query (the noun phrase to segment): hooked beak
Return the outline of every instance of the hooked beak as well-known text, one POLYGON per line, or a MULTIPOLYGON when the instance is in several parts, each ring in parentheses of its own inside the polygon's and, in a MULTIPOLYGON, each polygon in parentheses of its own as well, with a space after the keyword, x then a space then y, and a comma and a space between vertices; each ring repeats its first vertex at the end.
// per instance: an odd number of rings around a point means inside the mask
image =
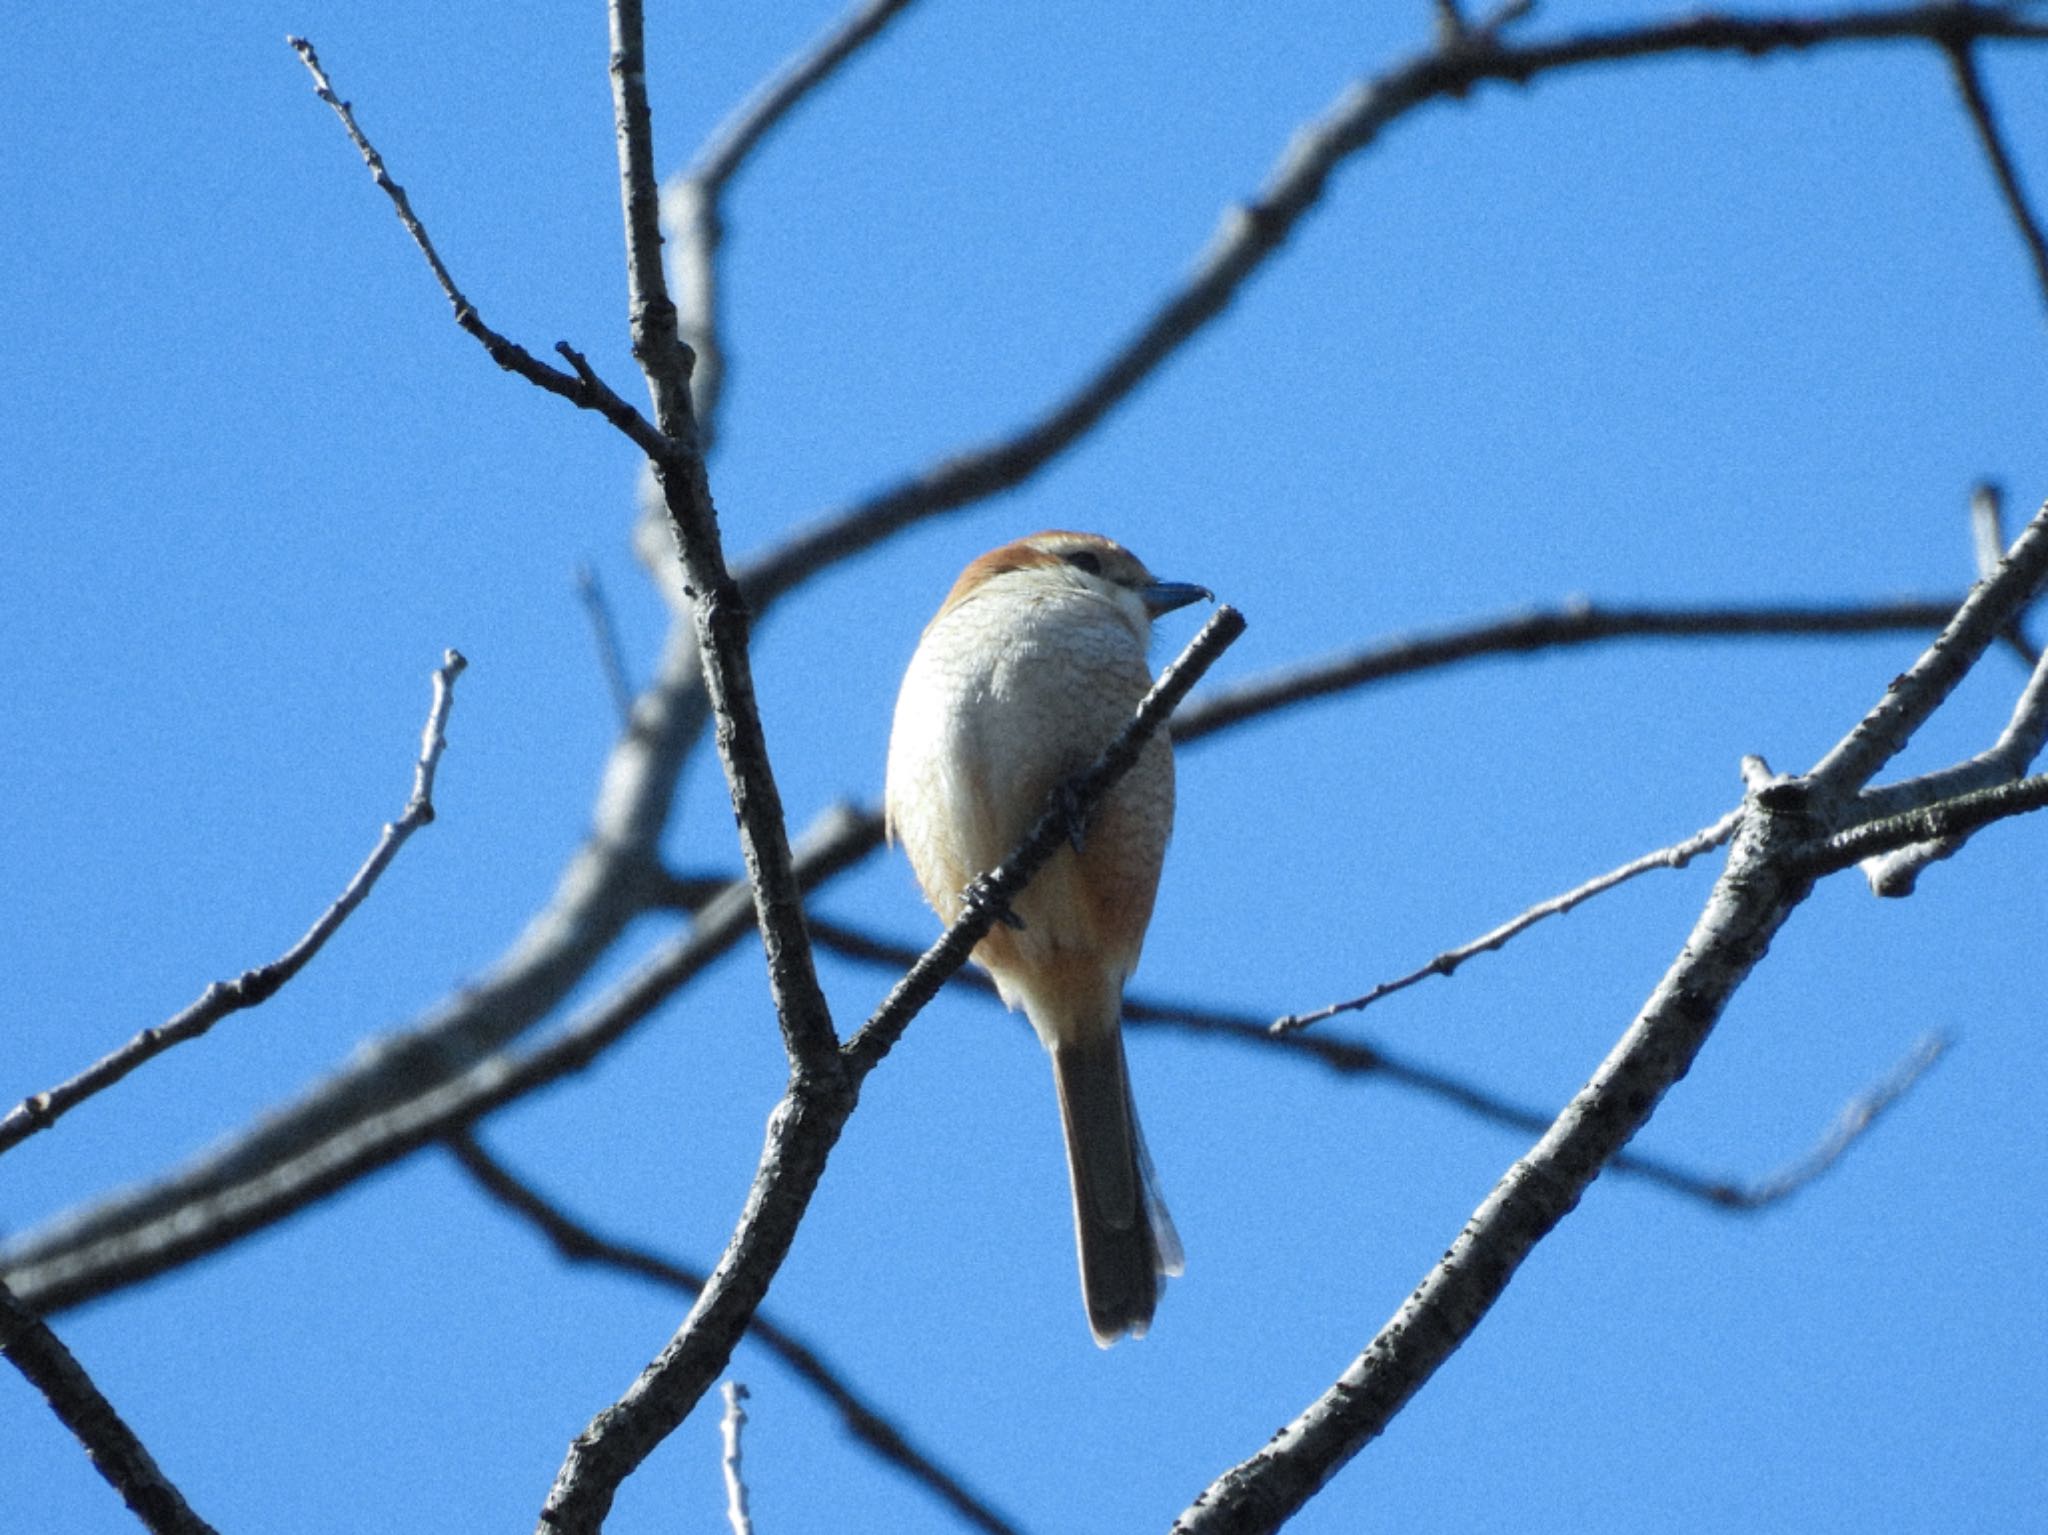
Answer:
POLYGON ((1195 584, 1176 582, 1156 582, 1141 589, 1140 595, 1150 615, 1155 618, 1197 601, 1214 601, 1214 595, 1209 589, 1195 584))

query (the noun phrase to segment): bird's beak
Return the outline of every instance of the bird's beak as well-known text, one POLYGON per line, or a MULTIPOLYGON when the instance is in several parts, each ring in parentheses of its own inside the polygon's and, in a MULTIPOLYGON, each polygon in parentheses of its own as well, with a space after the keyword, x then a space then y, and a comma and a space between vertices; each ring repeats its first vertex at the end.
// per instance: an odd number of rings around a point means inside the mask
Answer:
POLYGON ((1140 594, 1150 615, 1155 618, 1197 601, 1214 601, 1214 595, 1209 589, 1195 584, 1176 582, 1156 582, 1141 589, 1140 594))

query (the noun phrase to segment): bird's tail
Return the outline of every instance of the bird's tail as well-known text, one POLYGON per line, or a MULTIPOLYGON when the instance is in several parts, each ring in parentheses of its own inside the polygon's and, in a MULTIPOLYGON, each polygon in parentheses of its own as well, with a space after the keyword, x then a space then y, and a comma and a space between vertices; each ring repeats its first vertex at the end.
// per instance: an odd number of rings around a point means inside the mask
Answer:
POLYGON ((1177 1233, 1156 1187, 1156 1177, 1136 1118, 1120 1031, 1113 1028, 1080 1040, 1054 1042, 1051 1051, 1069 1162, 1083 1295, 1095 1341, 1104 1348, 1123 1335, 1144 1336, 1154 1313, 1163 1276, 1181 1274, 1184 1261, 1177 1233))

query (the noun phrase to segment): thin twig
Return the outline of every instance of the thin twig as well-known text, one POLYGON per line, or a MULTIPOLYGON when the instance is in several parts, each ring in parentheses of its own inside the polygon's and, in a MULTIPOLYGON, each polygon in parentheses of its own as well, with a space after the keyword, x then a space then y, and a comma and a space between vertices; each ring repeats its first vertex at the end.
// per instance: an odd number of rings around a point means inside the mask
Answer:
POLYGON ((362 902, 414 832, 435 819, 432 791, 439 760, 446 747, 445 727, 453 703, 453 684, 468 662, 451 648, 434 674, 432 703, 422 735, 411 794, 399 818, 383 828, 376 846, 334 902, 283 955, 232 980, 211 983, 193 1003, 164 1023, 141 1031, 126 1044, 58 1086, 27 1097, 0 1120, 0 1154, 56 1122, 63 1114, 113 1085, 151 1059, 180 1044, 198 1039, 229 1014, 261 1005, 288 983, 318 952, 362 902))
POLYGON ((1761 794, 1753 796, 1729 860, 1682 950, 1613 1050, 1533 1147, 1514 1160, 1404 1304, 1330 1386, 1260 1449, 1215 1479, 1175 1521, 1176 1535, 1246 1535, 1275 1529, 1379 1434, 1475 1330, 1533 1249, 1572 1210, 1599 1172, 1643 1126, 1668 1088, 1688 1070, 1727 1001, 1765 952, 1772 937, 1812 885, 1779 872, 1785 847, 1805 845, 1805 825, 1765 804, 1761 794))
POLYGON ((615 1404, 601 1412, 572 1444, 540 1516, 541 1531, 596 1535, 623 1480, 681 1423, 723 1369, 789 1248, 864 1079, 947 977, 964 965, 973 947, 1064 839, 1073 816, 1085 816, 1129 769, 1184 694, 1245 626, 1241 615, 1224 605, 1143 698, 1130 720, 1089 769, 1052 793, 1032 829, 1001 865, 978 881, 982 892, 842 1050, 844 1074, 840 1091, 819 1090, 794 1068, 789 1090, 770 1116, 767 1140, 744 1211, 714 1272, 670 1343, 615 1404))
POLYGON ((1738 829, 1743 812, 1740 806, 1678 844, 1651 852, 1562 894, 1541 902, 1475 940, 1438 954, 1429 963, 1394 980, 1381 983, 1362 995, 1305 1013, 1288 1014, 1277 1019, 1269 1026, 1275 1034, 1286 1034, 1341 1014, 1357 1011, 1432 976, 1450 976, 1470 957, 1500 948, 1517 935, 1548 917, 1563 914, 1592 898, 1654 869, 1684 869, 1696 856, 1726 843, 1738 829))
POLYGON ((2003 488, 1996 481, 1982 480, 1972 488, 1969 509, 1973 551, 1978 579, 1989 579, 2006 554, 2007 544, 2003 526, 2003 488))
POLYGON ((1959 93, 1992 170, 2008 212, 2027 249, 2044 303, 2048 303, 2048 239, 2029 205, 2014 162, 2000 132, 1977 65, 1972 38, 1957 35, 1943 42, 1959 93))
POLYGON ((873 40, 910 4, 912 0, 867 0, 844 13, 807 47, 782 65, 710 134, 686 175, 717 195, 763 139, 858 50, 873 40))
MULTIPOLYGON (((642 882, 673 809, 687 743, 700 734, 707 712, 693 634, 681 625, 672 627, 654 681, 635 706, 635 726, 617 739, 607 761, 589 832, 562 871, 555 890, 504 955, 473 981, 422 1011, 406 1028, 366 1042, 294 1100, 267 1110, 237 1134, 148 1183, 115 1192, 56 1218, 0 1251, 9 1279, 34 1308, 46 1314, 209 1252, 287 1215, 381 1165, 386 1128, 408 1122, 415 1105, 495 1056, 557 1009, 646 907, 642 882), (338 1155, 340 1145, 354 1146, 362 1155, 338 1155)), ((878 821, 860 856, 881 842, 878 821)))
POLYGON ((1458 0, 1432 0, 1435 41, 1440 48, 1449 47, 1463 40, 1470 29, 1470 24, 1464 15, 1458 0))
POLYGON ((163 1535, 214 1535, 213 1527, 198 1516, 62 1341, 2 1283, 0 1283, 0 1351, 45 1398, 53 1412, 85 1449, 94 1466, 148 1529, 163 1535))
POLYGON ((728 1380, 722 1387, 723 1410, 721 1420, 721 1468, 727 1496, 727 1520, 733 1535, 752 1535, 753 1530, 742 1466, 742 1430, 748 1419, 743 1404, 749 1394, 744 1384, 728 1380))
POLYGON ((453 307, 456 323, 480 343, 498 366, 582 408, 599 414, 642 447, 652 457, 658 457, 666 446, 650 422, 594 375, 575 353, 567 353, 576 371, 568 374, 547 364, 487 325, 453 280, 420 220, 415 215, 403 187, 390 175, 381 156, 356 123, 350 103, 337 96, 310 40, 295 35, 286 38, 314 79, 316 96, 336 113, 378 187, 387 193, 404 228, 428 263, 437 283, 453 307))
MULTIPOLYGON (((1991 747, 1969 760, 1882 787, 1864 789, 1853 802, 1853 823, 1867 823, 1952 803, 1942 814, 1964 814, 1957 797, 2020 779, 2048 742, 2048 657, 2039 657, 2001 735, 1991 747)), ((1883 848, 1865 864, 1866 879, 1875 895, 1896 898, 1912 894, 1920 874, 1933 863, 1954 856, 1968 840, 1968 828, 1954 833, 1904 845, 1884 841, 1883 833, 1872 833, 1866 845, 1883 848)), ((1986 591, 2006 591, 2005 570, 2017 566, 2021 583, 2031 579, 2036 590, 2044 578, 2038 570, 2027 576, 2027 567, 2043 565, 2039 535, 2048 525, 2048 505, 1985 578, 1986 591)), ((1987 545, 1997 543, 1997 496, 1981 487, 1973 509, 1980 561, 1988 556, 1987 545)), ((2017 602, 2006 601, 2008 612, 2001 633, 2018 648, 2027 646, 2018 626, 2029 598, 2023 595, 2017 602)), ((1999 812, 1987 801, 1991 820, 2027 807, 1999 812)))
MULTIPOLYGON (((1322 1034, 1276 1034, 1261 1020, 1248 1014, 1126 996, 1122 1017, 1127 1028, 1169 1030, 1310 1062, 1344 1078, 1377 1078, 1440 1100, 1483 1121, 1527 1133, 1542 1133, 1554 1116, 1515 1103, 1452 1074, 1410 1062, 1374 1044, 1322 1034)), ((1790 1180, 1782 1170, 1752 1181, 1706 1176, 1645 1153, 1623 1150, 1607 1165, 1610 1172, 1636 1178, 1726 1212, 1751 1213, 1783 1199, 1812 1179, 1790 1180)), ((815 915, 810 921, 817 944, 848 959, 898 969, 917 958, 918 950, 815 915)), ((1880 1085, 1846 1104, 1827 1140, 1791 1166, 1810 1166, 1825 1153, 1831 1165, 1848 1148, 1845 1141, 1829 1152, 1840 1138, 1839 1126, 1860 1113, 1859 1107, 1882 1098, 1881 1108, 1896 1100, 1910 1083, 1898 1087, 1902 1068, 1880 1085)), ((994 983, 979 970, 962 970, 949 979, 947 987, 969 990, 997 1001, 994 983)), ((1875 1113, 1863 1118, 1866 1129, 1875 1113)))
POLYGON ((577 566, 575 575, 577 590, 590 624, 599 662, 621 725, 630 727, 635 695, 623 659, 615 618, 595 569, 585 562, 577 566))
MULTIPOLYGON (((969 1524, 992 1535, 1017 1535, 1017 1528, 956 1476, 911 1443, 900 1427, 846 1383, 840 1371, 825 1361, 815 1348, 763 1312, 756 1311, 746 1335, 763 1346, 837 1411, 847 1432, 881 1458, 927 1488, 969 1524)), ((491 1155, 467 1129, 448 1135, 446 1145, 487 1196, 534 1227, 568 1262, 594 1264, 645 1279, 693 1299, 707 1281, 704 1274, 645 1249, 606 1238, 544 1196, 491 1155)))
MULTIPOLYGON (((1948 815, 1962 814, 1962 795, 2018 780, 2034 762, 2048 738, 2048 656, 2035 667, 1997 741, 1984 752, 1966 762, 1864 793, 1856 804, 1867 821, 1916 810, 1948 815)), ((1968 840, 1968 828, 1932 840, 1892 848, 1865 863, 1866 877, 1875 895, 1900 898, 1913 892, 1919 874, 1934 862, 1954 856, 1968 840)), ((2009 814, 2027 807, 2015 805, 2009 814)))

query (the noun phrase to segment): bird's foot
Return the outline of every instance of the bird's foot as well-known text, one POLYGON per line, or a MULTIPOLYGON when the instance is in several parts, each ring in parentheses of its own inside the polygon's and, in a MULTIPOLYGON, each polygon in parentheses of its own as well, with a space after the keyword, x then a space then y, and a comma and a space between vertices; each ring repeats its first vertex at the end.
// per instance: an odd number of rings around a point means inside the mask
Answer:
POLYGON ((1012 910, 1006 898, 998 898, 989 874, 975 876, 964 889, 962 898, 965 906, 974 911, 991 911, 996 921, 1011 929, 1021 931, 1027 927, 1025 921, 1012 910))

